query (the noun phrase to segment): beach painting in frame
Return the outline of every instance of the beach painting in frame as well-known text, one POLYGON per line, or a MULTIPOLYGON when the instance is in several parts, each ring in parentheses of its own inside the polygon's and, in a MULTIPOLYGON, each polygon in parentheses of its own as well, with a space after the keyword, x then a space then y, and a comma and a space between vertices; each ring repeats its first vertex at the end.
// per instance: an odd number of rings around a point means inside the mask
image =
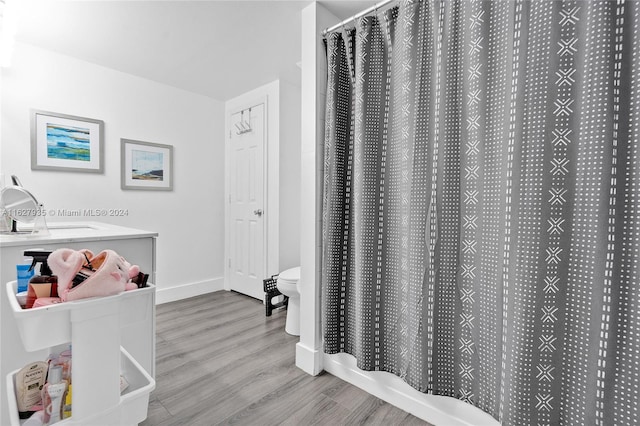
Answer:
POLYGON ((131 176, 133 180, 143 180, 162 181, 164 173, 164 152, 151 152, 138 149, 131 149, 131 176))
POLYGON ((103 173, 103 121, 81 117, 37 110, 32 110, 31 131, 31 169, 36 170, 48 170, 103 173))
POLYGON ((121 139, 121 188, 125 190, 172 190, 173 186, 172 180, 173 168, 173 146, 127 139, 121 139))
POLYGON ((90 132, 89 128, 82 127, 68 126, 52 123, 47 123, 47 157, 50 159, 67 159, 79 161, 90 161, 91 154, 90 145, 90 132))

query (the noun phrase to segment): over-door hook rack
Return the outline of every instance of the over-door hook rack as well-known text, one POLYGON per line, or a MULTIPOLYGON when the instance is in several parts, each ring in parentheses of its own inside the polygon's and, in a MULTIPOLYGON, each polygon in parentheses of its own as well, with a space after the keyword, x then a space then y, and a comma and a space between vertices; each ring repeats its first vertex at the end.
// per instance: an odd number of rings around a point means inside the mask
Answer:
POLYGON ((248 108, 248 110, 242 110, 241 113, 241 117, 240 122, 236 123, 235 126, 237 130, 236 129, 236 134, 239 135, 252 131, 251 122, 251 108, 248 108), (244 115, 245 111, 248 111, 248 118, 245 122, 244 115))

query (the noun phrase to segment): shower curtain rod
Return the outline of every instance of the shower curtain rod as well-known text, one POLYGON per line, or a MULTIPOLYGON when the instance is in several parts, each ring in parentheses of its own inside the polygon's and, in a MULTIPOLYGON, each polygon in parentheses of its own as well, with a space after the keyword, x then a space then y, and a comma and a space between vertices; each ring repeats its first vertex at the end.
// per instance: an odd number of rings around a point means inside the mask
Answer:
POLYGON ((384 0, 358 13, 351 17, 346 19, 335 25, 327 28, 322 32, 323 37, 328 33, 337 29, 355 20, 360 17, 364 16, 372 12, 372 11, 376 11, 382 8, 390 3, 394 2, 396 0, 384 0))

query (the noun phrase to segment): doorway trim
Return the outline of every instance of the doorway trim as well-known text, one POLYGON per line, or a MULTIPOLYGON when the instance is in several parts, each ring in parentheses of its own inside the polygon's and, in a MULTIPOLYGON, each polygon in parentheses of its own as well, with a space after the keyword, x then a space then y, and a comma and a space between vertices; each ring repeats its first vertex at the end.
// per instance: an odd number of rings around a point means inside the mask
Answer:
POLYGON ((238 96, 225 102, 225 180, 224 209, 225 213, 224 290, 230 290, 230 233, 231 219, 229 211, 230 187, 230 148, 232 127, 231 119, 234 114, 257 104, 264 104, 265 118, 265 140, 263 161, 264 165, 264 177, 263 181, 265 227, 264 234, 264 278, 278 272, 279 258, 279 108, 279 81, 275 81, 238 96))

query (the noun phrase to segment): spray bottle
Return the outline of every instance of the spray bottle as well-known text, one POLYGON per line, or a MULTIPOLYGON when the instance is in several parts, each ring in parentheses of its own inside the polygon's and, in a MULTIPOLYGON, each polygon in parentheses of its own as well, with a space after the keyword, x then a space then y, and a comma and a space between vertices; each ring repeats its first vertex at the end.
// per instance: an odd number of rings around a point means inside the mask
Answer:
POLYGON ((29 270, 34 270, 39 263, 40 265, 40 274, 35 276, 29 281, 29 285, 26 303, 26 308, 31 308, 36 299, 42 297, 58 297, 57 288, 57 276, 53 275, 47 261, 51 251, 45 250, 26 250, 23 255, 32 257, 33 261, 29 270))

